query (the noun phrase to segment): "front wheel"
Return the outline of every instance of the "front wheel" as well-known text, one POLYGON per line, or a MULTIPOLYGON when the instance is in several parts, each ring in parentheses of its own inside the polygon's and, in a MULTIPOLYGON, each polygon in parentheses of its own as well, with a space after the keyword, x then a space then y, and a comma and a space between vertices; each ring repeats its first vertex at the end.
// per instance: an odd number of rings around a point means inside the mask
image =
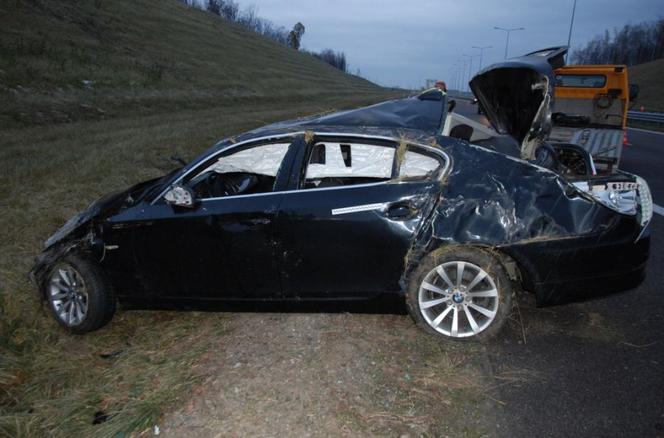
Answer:
POLYGON ((453 247, 432 252, 424 258, 412 275, 406 297, 407 305, 410 315, 422 329, 445 340, 484 341, 496 335, 505 323, 511 311, 513 287, 501 262, 488 252, 481 249, 465 247, 453 247))
POLYGON ((56 263, 50 271, 43 286, 43 292, 53 315, 59 324, 72 333, 81 334, 95 330, 107 324, 111 319, 115 311, 116 303, 111 287, 102 270, 94 263, 82 257, 72 255, 64 258, 56 263))

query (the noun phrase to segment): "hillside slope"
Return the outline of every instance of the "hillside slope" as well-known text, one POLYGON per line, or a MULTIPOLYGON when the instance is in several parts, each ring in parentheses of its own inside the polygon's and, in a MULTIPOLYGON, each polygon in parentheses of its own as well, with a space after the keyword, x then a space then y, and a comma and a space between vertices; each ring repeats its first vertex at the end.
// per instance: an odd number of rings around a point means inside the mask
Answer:
POLYGON ((183 5, 174 0, 115 1, 84 0, 75 2, 2 0, 0 4, 0 98, 5 103, 0 109, 0 127, 9 127, 146 113, 229 104, 239 99, 278 99, 284 102, 332 95, 384 93, 383 89, 366 80, 345 74, 310 56, 282 46, 213 15, 183 5))
POLYGON ((664 112, 664 58, 651 62, 629 67, 628 71, 630 83, 637 83, 640 87, 640 92, 634 109, 639 109, 642 105, 646 111, 657 111, 664 112))

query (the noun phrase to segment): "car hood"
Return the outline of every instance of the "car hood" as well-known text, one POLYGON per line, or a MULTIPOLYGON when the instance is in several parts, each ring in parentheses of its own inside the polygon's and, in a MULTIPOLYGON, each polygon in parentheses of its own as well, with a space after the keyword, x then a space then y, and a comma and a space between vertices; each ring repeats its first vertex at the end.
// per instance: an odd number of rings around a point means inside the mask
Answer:
POLYGON ((163 180, 166 176, 145 181, 132 186, 124 190, 110 193, 105 195, 93 202, 86 208, 69 219, 64 225, 45 241, 44 248, 48 248, 70 236, 94 219, 103 219, 113 215, 135 204, 163 180))
POLYGON ((491 65, 478 73, 470 82, 470 88, 484 109, 487 118, 497 132, 514 137, 521 144, 521 157, 528 160, 534 159, 537 147, 547 138, 552 126, 551 119, 554 97, 554 69, 564 65, 564 57, 568 47, 555 47, 534 52, 527 55, 491 65))

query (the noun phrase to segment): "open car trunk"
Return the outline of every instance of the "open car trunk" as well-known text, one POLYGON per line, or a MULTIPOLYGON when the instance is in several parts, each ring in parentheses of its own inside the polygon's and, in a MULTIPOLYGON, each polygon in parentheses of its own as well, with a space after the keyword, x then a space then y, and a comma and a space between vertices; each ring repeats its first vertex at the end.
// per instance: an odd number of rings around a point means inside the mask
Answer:
POLYGON ((567 47, 547 49, 492 65, 479 72, 470 82, 471 89, 484 109, 488 120, 499 134, 512 136, 519 144, 521 159, 534 160, 537 150, 548 136, 551 130, 551 113, 554 95, 554 82, 553 69, 562 64, 567 47))
POLYGON ((636 213, 639 182, 637 177, 629 173, 611 170, 599 175, 592 156, 584 146, 576 143, 574 138, 569 141, 556 141, 550 137, 554 126, 552 117, 555 106, 554 90, 555 82, 554 70, 563 67, 567 47, 553 47, 489 66, 478 73, 470 82, 470 87, 485 112, 486 117, 498 135, 492 137, 476 123, 464 123, 468 128, 464 139, 500 152, 519 157, 551 170, 607 206, 627 214, 636 213))

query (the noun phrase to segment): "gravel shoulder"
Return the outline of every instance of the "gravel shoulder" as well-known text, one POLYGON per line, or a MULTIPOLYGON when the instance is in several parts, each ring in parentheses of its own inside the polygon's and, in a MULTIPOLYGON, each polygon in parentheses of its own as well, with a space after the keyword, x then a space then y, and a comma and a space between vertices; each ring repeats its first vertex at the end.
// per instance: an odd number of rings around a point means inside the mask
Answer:
POLYGON ((201 370, 207 377, 190 398, 183 401, 181 408, 164 416, 160 423, 163 436, 312 436, 386 434, 392 435, 483 436, 492 434, 494 409, 497 404, 490 396, 491 390, 484 347, 443 344, 421 332, 406 315, 374 315, 351 313, 234 313, 229 331, 218 339, 201 370))

